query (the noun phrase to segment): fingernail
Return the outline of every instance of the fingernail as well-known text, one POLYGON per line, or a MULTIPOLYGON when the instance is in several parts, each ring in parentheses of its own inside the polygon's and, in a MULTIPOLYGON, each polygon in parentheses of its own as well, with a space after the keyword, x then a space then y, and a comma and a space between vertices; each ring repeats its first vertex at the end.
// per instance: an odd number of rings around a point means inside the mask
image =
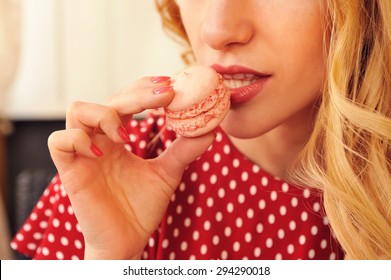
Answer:
POLYGON ((103 156, 103 152, 94 144, 91 144, 91 151, 98 157, 99 157, 103 156))
POLYGON ((130 140, 129 135, 126 130, 125 127, 121 126, 118 128, 118 132, 120 136, 125 142, 129 142, 130 140))
POLYGON ((164 87, 155 88, 153 91, 153 93, 157 95, 160 94, 166 93, 172 90, 174 88, 171 86, 162 86, 164 87))
POLYGON ((157 77, 153 77, 151 81, 154 83, 162 83, 167 81, 170 80, 170 77, 166 76, 155 76, 157 77))

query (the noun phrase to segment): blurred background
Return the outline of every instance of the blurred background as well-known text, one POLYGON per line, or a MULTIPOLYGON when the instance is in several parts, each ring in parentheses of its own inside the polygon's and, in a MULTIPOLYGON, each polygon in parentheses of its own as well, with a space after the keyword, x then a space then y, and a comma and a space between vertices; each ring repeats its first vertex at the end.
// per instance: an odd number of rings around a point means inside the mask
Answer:
POLYGON ((24 258, 9 250, 9 241, 23 222, 56 171, 51 161, 46 144, 47 138, 52 131, 64 128, 64 117, 67 106, 75 100, 104 103, 110 94, 127 85, 131 81, 145 75, 173 75, 184 67, 180 57, 182 49, 165 34, 152 0, 0 0, 0 191, 0 259, 24 258))

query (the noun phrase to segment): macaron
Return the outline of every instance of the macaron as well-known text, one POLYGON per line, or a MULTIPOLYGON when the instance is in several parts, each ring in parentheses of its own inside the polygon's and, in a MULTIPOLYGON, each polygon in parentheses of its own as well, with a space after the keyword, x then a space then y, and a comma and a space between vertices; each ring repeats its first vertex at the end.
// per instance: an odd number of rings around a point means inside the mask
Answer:
POLYGON ((185 70, 171 80, 171 85, 175 93, 171 103, 165 109, 167 127, 180 135, 187 137, 196 137, 207 133, 215 129, 225 117, 230 108, 230 91, 224 86, 222 76, 213 69, 206 66, 194 66, 185 70))

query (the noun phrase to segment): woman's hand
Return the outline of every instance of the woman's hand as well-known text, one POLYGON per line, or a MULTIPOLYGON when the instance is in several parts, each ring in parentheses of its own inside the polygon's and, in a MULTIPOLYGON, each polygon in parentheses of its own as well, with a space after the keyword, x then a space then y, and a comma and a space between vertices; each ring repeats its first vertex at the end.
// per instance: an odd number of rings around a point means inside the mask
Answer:
POLYGON ((53 132, 48 140, 49 149, 53 160, 57 168, 63 185, 68 195, 84 236, 86 245, 85 259, 119 259, 140 258, 150 236, 155 230, 160 222, 172 195, 176 188, 187 165, 203 153, 210 145, 215 137, 213 133, 196 138, 179 138, 170 145, 168 149, 155 159, 144 160, 129 152, 124 147, 124 142, 129 139, 122 123, 130 120, 132 115, 148 109, 163 107, 169 104, 174 94, 167 78, 161 77, 153 78, 147 77, 136 81, 112 97, 107 106, 87 103, 74 103, 67 112, 66 130, 53 132))

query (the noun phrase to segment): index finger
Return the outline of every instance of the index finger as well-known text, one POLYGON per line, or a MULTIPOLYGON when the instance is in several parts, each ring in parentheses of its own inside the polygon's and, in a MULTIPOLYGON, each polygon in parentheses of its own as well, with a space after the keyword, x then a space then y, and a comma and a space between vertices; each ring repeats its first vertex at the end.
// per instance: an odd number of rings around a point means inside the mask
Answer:
POLYGON ((112 108, 121 115, 131 115, 143 112, 144 110, 164 107, 169 104, 174 96, 174 92, 170 84, 170 79, 156 79, 160 77, 145 77, 135 81, 128 86, 111 96, 107 105, 112 108), (153 82, 157 80, 159 82, 153 82))

